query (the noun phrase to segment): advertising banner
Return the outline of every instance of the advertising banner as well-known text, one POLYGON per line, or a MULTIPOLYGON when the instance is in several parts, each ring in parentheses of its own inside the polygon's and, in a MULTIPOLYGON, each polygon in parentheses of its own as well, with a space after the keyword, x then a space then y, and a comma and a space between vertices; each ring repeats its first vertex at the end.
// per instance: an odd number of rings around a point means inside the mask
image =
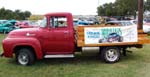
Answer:
POLYGON ((137 32, 137 26, 135 25, 131 25, 133 26, 126 26, 110 27, 93 27, 85 28, 84 30, 84 34, 85 44, 92 44, 107 43, 114 43, 129 42, 136 42, 138 41, 137 32))

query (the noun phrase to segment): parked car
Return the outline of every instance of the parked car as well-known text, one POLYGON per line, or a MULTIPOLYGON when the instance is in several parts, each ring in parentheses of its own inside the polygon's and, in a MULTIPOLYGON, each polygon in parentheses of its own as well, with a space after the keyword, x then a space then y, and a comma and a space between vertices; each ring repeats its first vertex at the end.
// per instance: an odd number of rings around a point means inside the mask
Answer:
MULTIPOLYGON (((150 25, 147 25, 149 24, 144 21, 143 22, 143 30, 145 33, 149 33, 150 31, 150 25)), ((139 21, 135 20, 131 20, 130 22, 134 24, 135 25, 137 25, 137 22, 139 21)))
POLYGON ((94 25, 94 21, 92 19, 88 19, 90 20, 87 20, 88 24, 90 25, 94 25))
POLYGON ((80 20, 76 19, 73 19, 73 24, 74 26, 78 26, 79 25, 78 21, 80 20))
POLYGON ((150 23, 150 18, 145 18, 143 19, 146 23, 150 23))
POLYGON ((81 25, 89 25, 89 22, 85 20, 78 20, 78 24, 81 25))
MULTIPOLYGON (((110 21, 105 24, 108 25, 113 25, 124 26, 137 25, 137 21, 135 20, 126 20, 124 21, 110 21)), ((145 33, 149 33, 150 31, 150 26, 149 26, 145 24, 143 24, 143 30, 145 33)))
POLYGON ((113 25, 124 26, 135 25, 129 21, 124 21, 126 20, 122 21, 110 21, 105 24, 108 25, 113 25))
POLYGON ((15 22, 11 23, 13 22, 6 20, 0 20, 0 32, 3 33, 7 33, 13 30, 14 28, 15 30, 13 23, 15 22))
POLYGON ((30 28, 37 27, 39 25, 35 23, 30 21, 23 21, 21 22, 17 22, 15 25, 20 28, 30 28))

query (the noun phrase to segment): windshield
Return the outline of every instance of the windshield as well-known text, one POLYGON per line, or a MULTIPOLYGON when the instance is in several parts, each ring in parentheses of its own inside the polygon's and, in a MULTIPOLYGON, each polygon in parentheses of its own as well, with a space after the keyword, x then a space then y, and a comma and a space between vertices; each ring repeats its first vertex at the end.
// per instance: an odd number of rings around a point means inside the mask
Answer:
POLYGON ((114 25, 125 26, 135 25, 131 22, 129 21, 111 21, 106 24, 114 25))
POLYGON ((122 26, 129 26, 134 24, 128 21, 123 21, 121 22, 120 22, 122 26))
POLYGON ((45 16, 40 24, 40 27, 46 27, 47 23, 47 18, 45 16))
POLYGON ((8 22, 7 20, 2 20, 1 19, 0 24, 4 24, 8 22))
POLYGON ((127 26, 132 25, 134 24, 130 22, 126 22, 126 24, 127 26))

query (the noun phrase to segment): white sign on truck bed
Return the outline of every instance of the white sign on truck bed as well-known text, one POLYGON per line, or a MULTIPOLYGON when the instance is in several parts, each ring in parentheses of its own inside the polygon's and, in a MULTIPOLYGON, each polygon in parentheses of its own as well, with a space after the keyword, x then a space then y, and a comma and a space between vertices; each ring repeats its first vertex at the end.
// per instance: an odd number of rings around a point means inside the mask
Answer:
POLYGON ((138 27, 133 25, 131 26, 125 26, 109 27, 92 27, 88 28, 88 27, 84 29, 84 33, 85 37, 84 36, 85 42, 85 44, 92 44, 107 43, 115 43, 130 42, 138 42, 137 28, 138 27))

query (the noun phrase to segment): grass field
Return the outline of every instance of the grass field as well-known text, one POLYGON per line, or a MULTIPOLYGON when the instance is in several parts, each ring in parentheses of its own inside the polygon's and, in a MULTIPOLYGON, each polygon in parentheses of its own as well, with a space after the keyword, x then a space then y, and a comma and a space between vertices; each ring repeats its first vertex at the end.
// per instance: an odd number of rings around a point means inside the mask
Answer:
MULTIPOLYGON (((98 55, 97 57, 97 52, 92 52, 94 53, 89 52, 77 53, 75 58, 69 59, 44 59, 36 62, 34 65, 30 66, 22 66, 18 65, 15 63, 15 59, 1 58, 0 59, 0 77, 149 77, 150 75, 150 45, 144 45, 144 48, 140 49, 134 49, 136 48, 129 49, 133 51, 133 53, 128 53, 127 57, 122 56, 120 61, 118 63, 112 64, 107 64, 100 61, 98 55)), ((1 44, 1 40, 7 35, 2 35, 1 33, 0 38, 0 42, 1 44)), ((2 51, 2 48, 0 43, 0 51, 2 51)))

